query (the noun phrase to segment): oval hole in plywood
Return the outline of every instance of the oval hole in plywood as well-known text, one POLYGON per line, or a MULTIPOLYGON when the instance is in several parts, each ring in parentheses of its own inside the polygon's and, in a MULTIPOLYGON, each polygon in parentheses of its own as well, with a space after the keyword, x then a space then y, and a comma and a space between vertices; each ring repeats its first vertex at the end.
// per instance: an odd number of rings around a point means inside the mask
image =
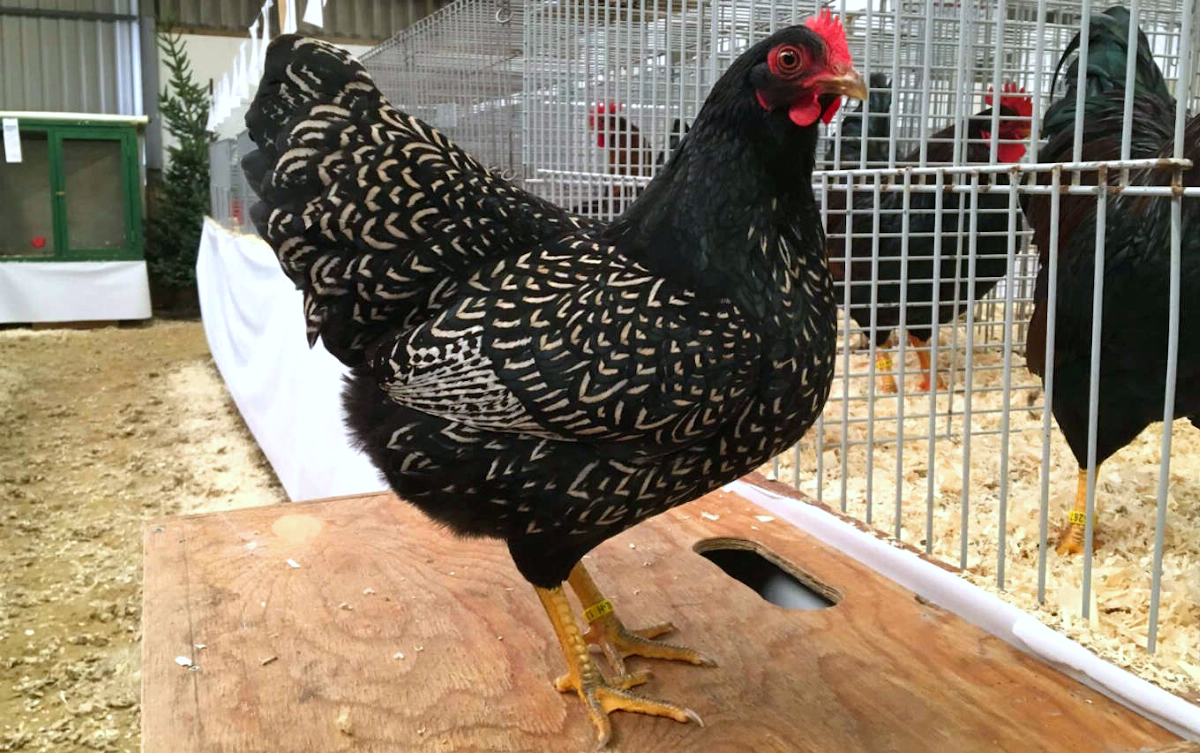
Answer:
POLYGON ((696 552, 718 566, 728 575, 748 586, 768 602, 787 609, 817 610, 835 606, 842 598, 836 589, 821 582, 760 544, 746 539, 717 538, 698 542, 692 547, 696 552))

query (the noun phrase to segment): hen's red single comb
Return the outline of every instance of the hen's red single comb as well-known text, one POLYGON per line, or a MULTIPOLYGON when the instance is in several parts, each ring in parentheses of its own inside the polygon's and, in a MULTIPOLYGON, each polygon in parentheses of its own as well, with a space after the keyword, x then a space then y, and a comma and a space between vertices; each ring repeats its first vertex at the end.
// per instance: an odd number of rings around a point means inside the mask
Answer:
POLYGON ((831 63, 839 63, 845 65, 852 64, 845 32, 839 17, 833 15, 828 8, 823 8, 818 14, 805 20, 803 25, 823 38, 826 44, 828 58, 831 63))
POLYGON ((589 116, 589 127, 593 129, 597 129, 597 115, 603 115, 607 112, 615 114, 621 109, 624 109, 624 105, 611 100, 609 103, 600 102, 596 104, 590 109, 589 116))
MULTIPOLYGON (((1028 118, 1032 116, 1032 96, 1022 87, 1018 87, 1015 82, 1007 82, 1003 85, 1000 100, 1001 108, 1012 110, 1020 117, 1028 118)), ((990 87, 984 98, 985 106, 992 106, 994 101, 994 87, 990 87)))

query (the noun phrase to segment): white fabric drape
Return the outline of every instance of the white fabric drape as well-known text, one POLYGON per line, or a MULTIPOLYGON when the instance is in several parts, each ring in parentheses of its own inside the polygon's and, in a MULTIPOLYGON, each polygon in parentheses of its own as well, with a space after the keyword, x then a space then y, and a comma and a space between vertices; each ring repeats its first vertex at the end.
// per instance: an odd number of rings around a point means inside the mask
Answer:
POLYGON ((292 500, 374 492, 388 488, 364 454, 353 448, 344 425, 340 396, 345 368, 319 344, 310 351, 305 335, 301 295, 282 272, 271 249, 257 237, 233 234, 206 217, 197 262, 197 279, 204 326, 212 356, 243 418, 292 500))
POLYGON ((152 315, 146 266, 145 261, 112 261, 108 262, 0 262, 0 323, 129 320, 147 319, 152 315))

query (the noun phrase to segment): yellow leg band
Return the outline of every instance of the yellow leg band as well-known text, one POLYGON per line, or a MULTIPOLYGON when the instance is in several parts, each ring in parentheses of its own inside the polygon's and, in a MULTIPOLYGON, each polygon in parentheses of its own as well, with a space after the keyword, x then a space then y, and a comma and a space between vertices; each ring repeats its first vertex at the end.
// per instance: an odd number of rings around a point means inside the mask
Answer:
POLYGON ((1068 514, 1068 520, 1069 524, 1077 526, 1086 526, 1086 512, 1077 510, 1071 510, 1068 514))
POLYGON ((583 616, 588 623, 591 623, 603 616, 614 612, 613 604, 609 600, 605 599, 584 609, 583 616))
POLYGON ((892 361, 886 356, 881 356, 877 358, 876 363, 877 369, 883 371, 891 371, 893 367, 892 361))

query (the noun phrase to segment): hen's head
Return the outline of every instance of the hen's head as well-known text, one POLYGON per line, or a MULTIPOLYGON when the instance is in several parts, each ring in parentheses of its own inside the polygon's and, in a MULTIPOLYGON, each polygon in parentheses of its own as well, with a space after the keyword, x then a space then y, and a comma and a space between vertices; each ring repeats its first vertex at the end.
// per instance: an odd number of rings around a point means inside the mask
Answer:
POLYGON ((624 117, 619 115, 619 111, 624 109, 624 105, 616 102, 598 102, 589 110, 589 128, 596 133, 597 146, 603 149, 606 145, 606 136, 619 134, 623 131, 628 131, 628 122, 624 117))
MULTIPOLYGON (((1000 100, 1000 122, 998 135, 999 139, 1011 141, 1022 141, 1028 139, 1031 131, 1032 102, 1031 95, 1013 82, 1007 82, 1003 85, 1000 100)), ((1000 143, 997 149, 997 160, 1002 163, 1016 163, 1025 155, 1026 145, 1019 143, 1000 143)), ((990 110, 994 105, 994 90, 990 87, 984 100, 989 109, 985 111, 987 116, 992 115, 990 110)), ((981 130, 980 137, 987 142, 991 139, 991 131, 981 130)))
POLYGON ((819 118, 828 124, 840 106, 842 94, 863 100, 867 95, 867 89, 862 77, 853 67, 844 30, 839 19, 824 8, 821 13, 806 20, 803 25, 782 29, 746 54, 753 54, 749 78, 756 102, 769 115, 783 111, 794 126, 804 128, 814 125, 819 118))

